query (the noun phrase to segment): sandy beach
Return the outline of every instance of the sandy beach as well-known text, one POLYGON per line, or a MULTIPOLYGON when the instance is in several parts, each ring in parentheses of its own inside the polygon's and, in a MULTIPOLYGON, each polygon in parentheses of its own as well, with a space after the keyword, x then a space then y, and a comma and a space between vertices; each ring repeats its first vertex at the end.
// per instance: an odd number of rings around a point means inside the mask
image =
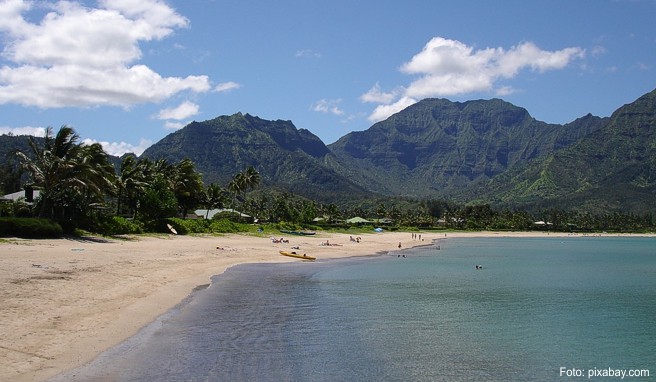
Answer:
MULTIPOLYGON (((288 243, 274 243, 270 238, 236 234, 204 237, 185 236, 138 237, 124 240, 99 238, 44 240, 5 239, 0 245, 0 373, 6 381, 41 381, 90 361, 105 350, 136 334, 138 330, 179 303, 198 286, 209 284, 211 276, 220 274, 233 265, 245 263, 298 261, 302 260, 280 256, 278 251, 298 246, 297 252, 315 256, 319 259, 370 255, 382 252, 408 248, 420 245, 430 245, 434 239, 444 239, 445 233, 421 233, 423 240, 413 239, 412 233, 385 233, 360 234, 361 242, 350 241, 350 235, 320 233, 315 236, 284 236, 288 243)), ((543 236, 545 233, 508 233, 480 232, 476 233, 448 233, 447 237, 514 236, 543 236)))

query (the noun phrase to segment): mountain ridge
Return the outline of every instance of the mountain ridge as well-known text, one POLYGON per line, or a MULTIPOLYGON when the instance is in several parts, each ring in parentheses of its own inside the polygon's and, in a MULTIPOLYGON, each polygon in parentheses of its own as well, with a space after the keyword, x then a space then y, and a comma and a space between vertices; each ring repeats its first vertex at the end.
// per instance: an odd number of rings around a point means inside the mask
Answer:
POLYGON ((656 143, 656 89, 617 109, 600 129, 570 147, 555 152, 542 162, 529 164, 515 172, 510 172, 488 184, 489 189, 498 196, 508 195, 516 204, 523 198, 530 200, 542 199, 537 204, 543 204, 545 200, 568 207, 576 205, 600 212, 610 210, 617 210, 619 206, 627 206, 630 211, 647 211, 656 212, 656 143), (508 178, 514 178, 517 182, 513 191, 508 178), (525 185, 524 190, 517 190, 521 184, 525 185), (608 195, 602 199, 599 195, 608 195), (636 204, 636 200, 643 201, 636 204))
MULTIPOLYGON (((189 157, 208 183, 227 184, 234 174, 252 165, 261 173, 261 187, 287 191, 323 202, 365 201, 380 197, 402 197, 451 200, 461 203, 484 203, 511 208, 557 208, 580 209, 601 212, 615 211, 656 214, 656 89, 619 108, 609 117, 599 117, 587 114, 566 124, 551 124, 537 120, 525 109, 500 99, 453 102, 447 99, 425 99, 362 131, 350 132, 328 146, 308 130, 298 128, 289 120, 265 120, 249 114, 237 113, 199 122, 195 121, 165 137, 144 151, 141 157, 176 162, 189 157)), ((3 136, 2 143, 15 138, 3 136)))
POLYGON ((586 123, 575 121, 567 125, 548 124, 534 119, 526 110, 499 99, 453 102, 443 99, 425 99, 362 132, 349 133, 328 147, 341 161, 366 171, 360 177, 368 188, 381 187, 397 194, 410 184, 418 189, 414 196, 423 197, 433 194, 454 197, 454 191, 466 184, 485 181, 507 170, 520 161, 527 161, 568 145, 602 125, 603 119, 591 116, 585 119, 586 123), (381 167, 388 171, 398 171, 395 175, 399 182, 384 186, 378 181, 381 167), (374 174, 373 178, 367 174, 374 174))
POLYGON ((347 178, 322 165, 323 158, 332 154, 319 138, 307 130, 296 128, 291 121, 269 121, 247 114, 237 113, 230 116, 222 116, 202 122, 193 122, 181 129, 168 135, 145 151, 141 157, 153 159, 169 159, 173 161, 189 158, 196 164, 198 170, 204 174, 205 183, 215 182, 226 185, 234 174, 252 165, 260 172, 263 186, 285 189, 297 193, 322 200, 321 189, 325 184, 335 184, 335 195, 346 198, 350 195, 365 195, 366 191, 352 182, 347 178), (295 165, 302 162, 303 166, 295 165))

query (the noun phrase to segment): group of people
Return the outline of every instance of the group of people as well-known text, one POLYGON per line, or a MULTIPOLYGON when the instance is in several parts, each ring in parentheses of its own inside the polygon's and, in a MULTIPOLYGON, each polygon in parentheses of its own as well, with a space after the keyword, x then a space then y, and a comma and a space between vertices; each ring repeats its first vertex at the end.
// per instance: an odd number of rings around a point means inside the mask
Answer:
POLYGON ((281 237, 282 238, 278 239, 271 237, 272 242, 275 243, 289 243, 289 240, 285 239, 281 237))

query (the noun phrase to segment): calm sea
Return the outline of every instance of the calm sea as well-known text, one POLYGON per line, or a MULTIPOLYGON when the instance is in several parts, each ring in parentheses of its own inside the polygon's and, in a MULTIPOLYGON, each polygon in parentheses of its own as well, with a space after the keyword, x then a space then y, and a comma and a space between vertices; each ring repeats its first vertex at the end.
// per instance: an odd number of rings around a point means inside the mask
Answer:
POLYGON ((563 237, 559 238, 524 238, 448 239, 431 246, 396 253, 369 258, 281 264, 240 265, 213 279, 213 286, 195 292, 186 301, 124 343, 104 353, 93 363, 53 379, 57 381, 519 381, 622 380, 616 373, 625 371, 624 381, 656 380, 656 238, 563 237), (629 377, 629 373, 644 375, 647 369, 651 377, 629 377))

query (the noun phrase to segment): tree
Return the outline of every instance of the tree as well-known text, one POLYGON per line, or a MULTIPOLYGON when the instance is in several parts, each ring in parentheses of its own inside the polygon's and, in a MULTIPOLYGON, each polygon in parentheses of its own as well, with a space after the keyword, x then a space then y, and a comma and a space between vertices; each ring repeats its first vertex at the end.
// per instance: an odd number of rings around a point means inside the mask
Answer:
POLYGON ((157 220, 175 215, 178 207, 177 201, 173 192, 169 186, 169 182, 162 176, 156 176, 149 184, 147 188, 138 197, 140 219, 145 220, 157 220))
POLYGON ((177 200, 179 208, 181 208, 183 218, 185 218, 189 209, 192 208, 200 201, 203 190, 203 186, 201 174, 196 171, 194 163, 189 159, 184 159, 173 167, 172 186, 173 192, 177 200))
POLYGON ((322 207, 321 211, 325 218, 327 223, 332 223, 337 219, 341 218, 341 213, 338 207, 333 203, 330 204, 322 207))
POLYGON ((16 154, 23 167, 30 175, 35 186, 42 188, 39 202, 38 215, 68 222, 74 225, 76 220, 73 215, 75 211, 88 212, 89 207, 97 203, 102 203, 104 195, 112 192, 114 175, 114 170, 108 160, 107 155, 99 144, 83 145, 77 143, 79 137, 71 127, 62 126, 56 135, 52 135, 52 128, 47 128, 43 145, 39 145, 34 138, 30 137, 28 144, 30 149, 30 153, 17 152, 16 154))
POLYGON ((243 173, 243 177, 244 185, 246 189, 252 189, 256 188, 259 184, 261 179, 261 177, 258 171, 252 166, 249 166, 243 173))
POLYGON ((0 192, 7 194, 19 191, 21 188, 21 180, 22 172, 20 164, 17 160, 15 153, 11 152, 6 155, 4 163, 0 165, 0 192))
POLYGON ((117 197, 117 207, 116 214, 121 215, 122 202, 125 198, 126 203, 130 209, 133 219, 136 215, 137 209, 137 200, 138 194, 144 190, 148 185, 144 172, 145 165, 137 161, 136 157, 129 155, 123 158, 120 165, 119 174, 116 179, 117 197))
POLYGON ((226 194, 225 190, 215 183, 210 183, 204 190, 202 197, 202 202, 205 206, 207 210, 205 218, 208 219, 209 210, 222 207, 225 203, 226 199, 226 194))
POLYGON ((244 194, 241 201, 245 200, 245 192, 249 189, 254 189, 259 183, 261 178, 259 173, 252 165, 245 170, 234 175, 232 179, 228 185, 228 190, 233 193, 233 209, 234 209, 236 200, 240 194, 244 194))
POLYGON ((229 182, 227 187, 229 191, 233 193, 233 199, 232 206, 235 210, 236 204, 237 196, 245 190, 245 181, 243 173, 239 173, 234 175, 230 182, 229 182))

